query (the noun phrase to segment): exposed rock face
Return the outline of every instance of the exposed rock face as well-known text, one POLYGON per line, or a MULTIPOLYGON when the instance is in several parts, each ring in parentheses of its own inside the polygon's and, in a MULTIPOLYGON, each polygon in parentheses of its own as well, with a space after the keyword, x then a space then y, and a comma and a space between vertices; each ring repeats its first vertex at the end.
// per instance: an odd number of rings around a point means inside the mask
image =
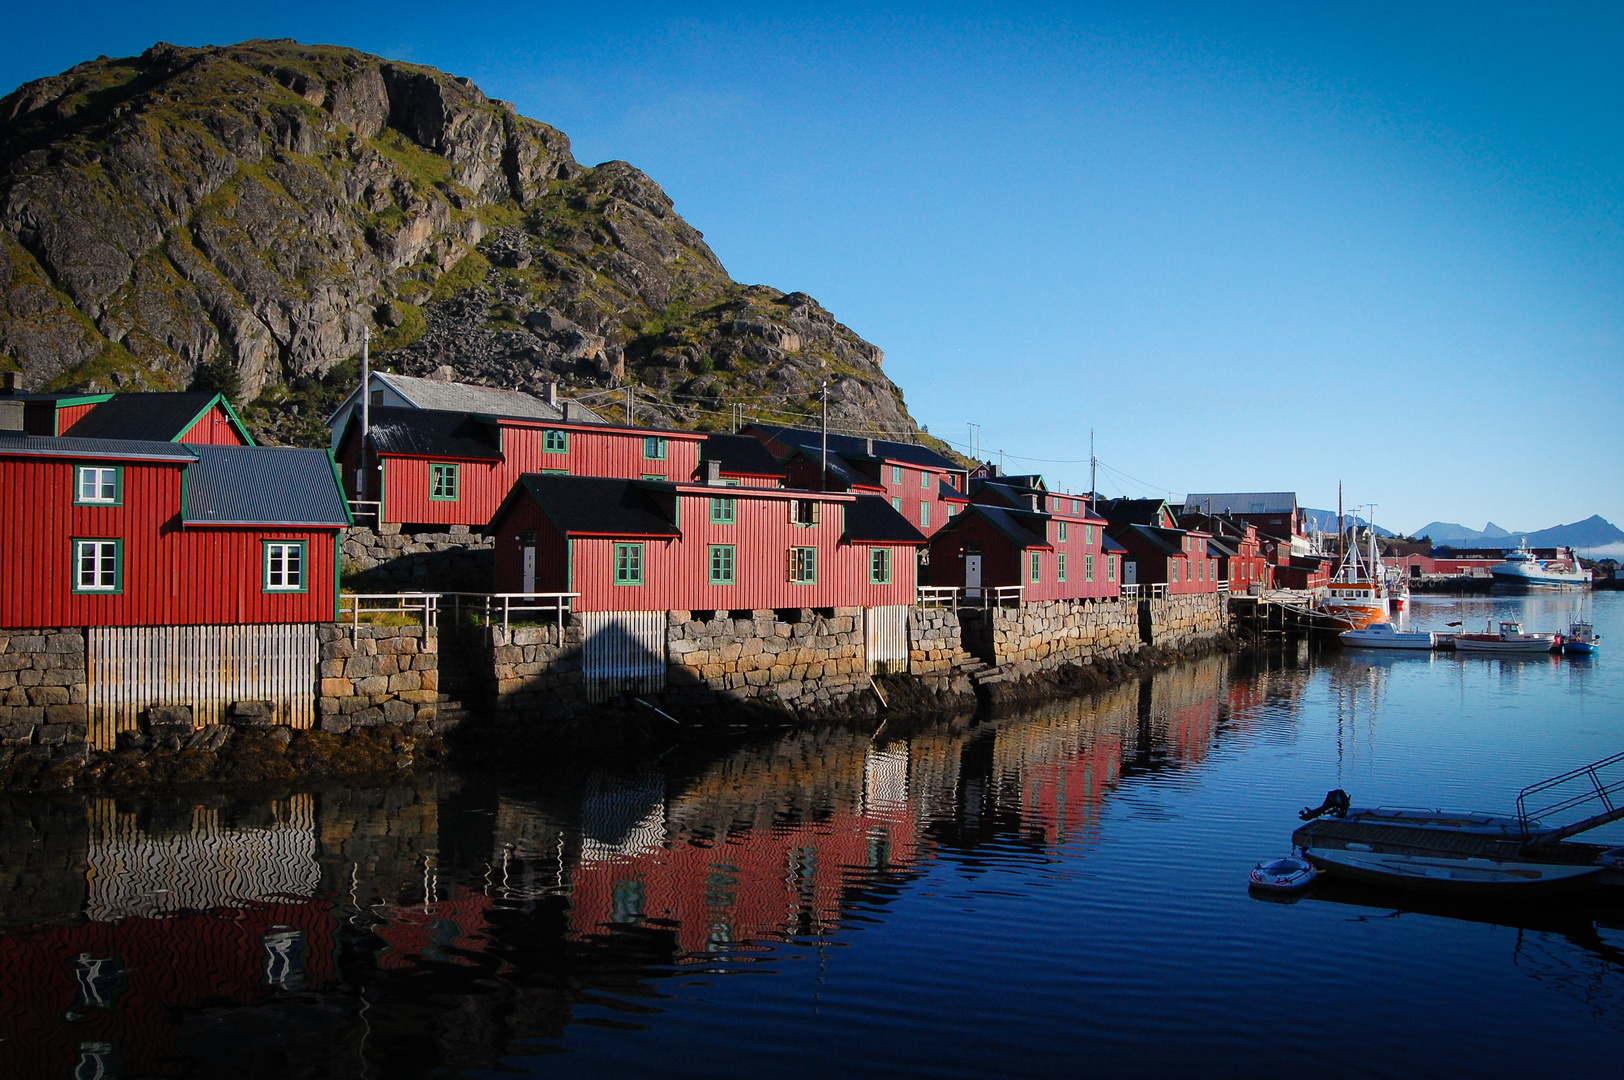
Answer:
POLYGON ((469 80, 344 49, 254 40, 235 46, 189 50, 159 43, 137 58, 95 61, 23 86, 0 101, 0 351, 21 367, 25 387, 169 388, 189 385, 200 365, 228 359, 271 434, 309 440, 313 427, 276 414, 325 405, 309 395, 291 406, 283 386, 304 387, 356 356, 369 329, 381 362, 406 372, 532 389, 552 380, 597 386, 636 384, 639 421, 724 427, 736 401, 759 413, 804 414, 826 379, 837 426, 903 434, 914 430, 897 389, 880 371, 881 354, 805 295, 737 284, 656 183, 623 161, 581 167, 562 133, 487 97, 469 80))

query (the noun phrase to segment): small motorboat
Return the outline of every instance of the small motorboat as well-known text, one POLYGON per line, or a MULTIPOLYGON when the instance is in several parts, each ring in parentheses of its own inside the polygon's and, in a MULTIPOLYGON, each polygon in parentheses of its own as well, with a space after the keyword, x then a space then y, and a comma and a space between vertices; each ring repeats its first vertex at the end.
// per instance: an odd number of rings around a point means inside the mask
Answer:
POLYGON ((1389 622, 1377 622, 1360 629, 1348 630, 1339 634, 1339 638, 1344 646, 1367 648, 1431 650, 1437 645, 1434 632, 1403 630, 1396 628, 1389 622))
POLYGON ((1532 654, 1558 651, 1562 643, 1560 636, 1555 634, 1525 633, 1521 621, 1501 621, 1498 634, 1487 630, 1483 633, 1457 633, 1454 637, 1454 645, 1457 652, 1504 653, 1532 654))
POLYGON ((1286 893, 1299 891, 1311 884, 1317 876, 1317 870, 1306 860, 1292 855, 1256 865, 1250 872, 1249 879, 1252 887, 1265 891, 1286 893))
POLYGON ((1562 640, 1562 652, 1568 655, 1595 655, 1599 650, 1600 635, 1596 634, 1593 625, 1585 622, 1572 623, 1569 632, 1562 640))

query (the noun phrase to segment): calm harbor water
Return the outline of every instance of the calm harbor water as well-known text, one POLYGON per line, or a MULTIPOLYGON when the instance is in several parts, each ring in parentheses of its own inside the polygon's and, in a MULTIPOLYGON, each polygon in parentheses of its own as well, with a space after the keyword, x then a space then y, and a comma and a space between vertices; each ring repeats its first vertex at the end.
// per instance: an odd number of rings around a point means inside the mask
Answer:
MULTIPOLYGON (((1287 852, 1296 810, 1343 786, 1356 802, 1507 809, 1523 784, 1624 749, 1624 597, 1416 598, 1414 625, 1519 617, 1533 630, 1562 630, 1580 604, 1607 640, 1592 659, 1386 655, 1307 649, 1191 663, 1089 699, 1053 702, 1015 716, 883 729, 778 733, 640 762, 586 762, 528 775, 437 774, 388 787, 288 793, 279 797, 0 802, 0 1076, 537 1076, 1254 1074, 1299 1068, 1330 1076, 1618 1075, 1624 1038, 1624 906, 1612 900, 1512 912, 1319 887, 1295 904, 1251 898, 1244 873, 1257 860, 1287 852)), ((1624 824, 1597 835, 1624 845, 1624 824)))

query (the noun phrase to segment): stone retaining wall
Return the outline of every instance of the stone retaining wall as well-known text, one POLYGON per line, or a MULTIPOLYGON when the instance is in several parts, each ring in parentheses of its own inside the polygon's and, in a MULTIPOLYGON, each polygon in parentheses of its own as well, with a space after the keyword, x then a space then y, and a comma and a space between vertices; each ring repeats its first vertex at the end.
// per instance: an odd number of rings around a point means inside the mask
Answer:
POLYGON ((1131 601, 1107 600, 1033 602, 1016 608, 965 609, 960 612, 966 648, 979 659, 998 668, 1014 666, 1016 674, 1066 665, 1088 665, 1099 659, 1115 659, 1137 652, 1142 645, 1138 604, 1131 601))
POLYGON ((361 587, 376 586, 378 591, 452 591, 491 592, 494 588, 494 541, 461 525, 446 526, 446 531, 403 534, 399 524, 385 524, 376 529, 358 526, 344 530, 341 545, 341 572, 361 587))
POLYGON ((1160 647, 1177 649, 1193 641, 1214 637, 1228 630, 1228 594, 1208 594, 1187 594, 1143 601, 1149 608, 1150 643, 1160 647))
POLYGON ((472 683, 482 678, 486 681, 485 693, 478 695, 495 713, 498 724, 535 717, 570 719, 587 706, 581 669, 582 629, 578 621, 561 629, 558 625, 517 626, 505 631, 498 627, 460 629, 461 645, 472 683))
POLYGON ((56 752, 84 752, 88 719, 88 695, 85 640, 82 630, 70 629, 0 630, 0 745, 14 753, 23 747, 44 747, 56 752))
POLYGON ((318 630, 320 665, 319 724, 323 731, 341 733, 357 727, 419 723, 436 724, 439 696, 438 629, 420 626, 364 626, 322 625, 318 630))
POLYGON ((732 618, 720 611, 708 620, 695 619, 689 611, 667 612, 668 686, 665 698, 674 705, 693 707, 728 699, 756 702, 801 712, 822 710, 869 685, 864 648, 861 607, 842 607, 827 615, 801 608, 791 621, 781 620, 773 610, 751 611, 751 618, 732 618))
POLYGON ((909 674, 921 677, 948 676, 973 658, 963 648, 961 619, 958 611, 946 608, 928 608, 912 607, 908 612, 909 674))

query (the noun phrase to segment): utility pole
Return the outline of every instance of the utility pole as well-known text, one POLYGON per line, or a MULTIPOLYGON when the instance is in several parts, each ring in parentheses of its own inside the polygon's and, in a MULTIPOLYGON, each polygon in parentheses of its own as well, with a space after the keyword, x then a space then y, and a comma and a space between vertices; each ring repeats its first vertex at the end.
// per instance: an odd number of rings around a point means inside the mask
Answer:
POLYGON ((625 427, 632 427, 634 424, 634 409, 633 396, 634 392, 632 384, 628 382, 626 390, 625 411, 625 427))
POLYGON ((822 419, 822 434, 820 468, 820 491, 827 491, 827 450, 828 428, 827 397, 827 381, 825 380, 820 387, 822 419))
POLYGON ((362 431, 359 474, 356 482, 358 500, 365 500, 367 488, 367 450, 370 427, 370 376, 369 357, 370 327, 363 323, 363 348, 361 382, 361 390, 362 431))
POLYGON ((1096 516, 1097 506, 1097 457, 1095 453, 1095 440, 1094 429, 1090 430, 1090 514, 1096 516))

